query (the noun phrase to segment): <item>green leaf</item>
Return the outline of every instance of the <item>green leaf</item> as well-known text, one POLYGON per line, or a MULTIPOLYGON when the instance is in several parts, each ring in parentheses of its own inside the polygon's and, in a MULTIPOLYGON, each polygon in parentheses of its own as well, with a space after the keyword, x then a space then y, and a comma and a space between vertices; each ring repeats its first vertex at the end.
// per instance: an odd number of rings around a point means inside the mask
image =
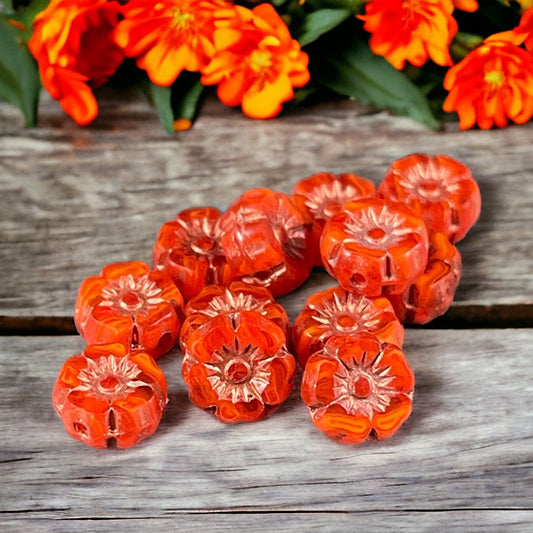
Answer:
POLYGON ((158 112, 160 120, 163 126, 168 133, 174 133, 174 116, 171 103, 172 90, 171 87, 163 87, 150 83, 148 86, 148 96, 155 106, 158 112))
POLYGON ((304 5, 310 8, 314 11, 325 8, 344 9, 349 11, 353 14, 361 11, 364 4, 367 0, 306 0, 304 5))
POLYGON ((194 120, 200 101, 206 87, 200 83, 200 74, 185 71, 181 73, 173 87, 172 94, 172 106, 175 120, 180 119, 184 119, 192 122, 194 120))
POLYGON ((371 104, 381 109, 388 109, 395 113, 408 116, 432 128, 437 128, 439 123, 432 114, 426 99, 419 89, 385 59, 372 53, 367 44, 361 40, 354 39, 348 46, 339 46, 334 49, 329 48, 329 53, 324 53, 320 56, 318 66, 312 71, 312 77, 318 83, 342 95, 351 97, 364 104, 371 104))
POLYGON ((155 105, 161 122, 166 131, 171 134, 175 132, 174 124, 176 120, 183 119, 193 122, 201 97, 205 88, 201 83, 199 74, 183 71, 174 84, 170 87, 161 87, 148 81, 145 88, 151 102, 155 105))
POLYGON ((0 19, 0 62, 0 99, 18 107, 24 114, 26 127, 35 125, 37 114, 38 99, 41 86, 37 64, 25 44, 21 42, 16 31, 7 21, 0 19))
POLYGON ((10 18, 18 22, 26 28, 18 31, 20 37, 26 42, 31 38, 33 31, 33 22, 36 16, 48 6, 50 0, 31 0, 28 5, 22 5, 17 8, 10 18))
POLYGON ((12 15, 14 11, 13 5, 13 1, 11 0, 0 0, 0 15, 8 15, 6 14, 12 15))
POLYGON ((353 15, 353 11, 346 9, 321 9, 316 11, 315 11, 306 16, 302 26, 302 33, 298 39, 301 45, 304 46, 314 41, 322 35, 333 29, 349 17, 353 15))

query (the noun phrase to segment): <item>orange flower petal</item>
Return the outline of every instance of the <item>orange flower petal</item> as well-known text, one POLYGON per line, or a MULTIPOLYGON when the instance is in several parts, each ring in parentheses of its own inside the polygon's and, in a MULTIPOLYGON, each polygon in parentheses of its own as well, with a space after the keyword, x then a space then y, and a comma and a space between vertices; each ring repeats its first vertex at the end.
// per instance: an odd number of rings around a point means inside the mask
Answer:
POLYGON ((369 41, 370 47, 374 53, 384 56, 396 69, 403 69, 406 60, 416 66, 421 66, 429 59, 440 65, 452 65, 449 53, 449 46, 458 29, 457 24, 452 15, 453 7, 451 0, 371 0, 365 3, 365 14, 358 17, 365 22, 364 29, 372 34, 369 41))
POLYGON ((525 50, 509 42, 487 38, 484 44, 469 53, 463 60, 448 71, 445 77, 444 87, 450 92, 443 105, 444 111, 456 111, 459 116, 461 129, 468 129, 476 123, 482 129, 488 129, 495 125, 503 128, 510 119, 521 124, 530 119, 533 113, 533 56, 525 50))
POLYGON ((242 107, 244 114, 251 118, 260 119, 265 119, 274 117, 281 111, 283 102, 293 99, 294 94, 291 83, 286 75, 281 75, 272 83, 267 83, 264 88, 257 92, 249 91, 243 95, 242 102, 242 107))

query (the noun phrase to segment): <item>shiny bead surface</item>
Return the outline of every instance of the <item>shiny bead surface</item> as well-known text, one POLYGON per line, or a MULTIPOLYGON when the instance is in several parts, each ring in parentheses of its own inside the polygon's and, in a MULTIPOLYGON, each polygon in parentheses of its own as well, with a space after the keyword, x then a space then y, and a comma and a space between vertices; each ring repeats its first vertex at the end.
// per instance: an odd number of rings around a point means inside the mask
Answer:
POLYGON ((406 206, 377 198, 368 198, 348 203, 326 223, 321 240, 321 253, 325 268, 339 283, 343 289, 372 297, 380 296, 385 286, 392 293, 403 292, 425 268, 428 256, 428 237, 426 227, 422 219, 406 206))
POLYGON ((222 216, 220 222, 222 247, 235 276, 247 283, 268 288, 274 297, 289 293, 304 282, 309 275, 311 268, 310 261, 306 254, 309 246, 310 229, 303 216, 293 205, 287 195, 267 189, 251 189, 236 199, 222 216))
POLYGON ((293 203, 311 224, 311 240, 308 253, 314 266, 322 266, 322 260, 320 254, 320 237, 326 222, 335 214, 349 201, 374 196, 377 188, 371 181, 353 174, 345 173, 337 175, 329 172, 319 172, 297 182, 292 192, 291 199, 293 203))
POLYGON ((198 294, 204 286, 211 284, 227 285, 232 279, 232 274, 220 245, 221 232, 219 227, 220 211, 212 207, 200 207, 183 210, 179 213, 174 220, 167 222, 160 228, 153 250, 153 264, 156 269, 165 271, 178 287, 186 301, 198 294))
POLYGON ((449 242, 446 236, 440 233, 431 234, 429 250, 429 257, 427 265, 423 273, 419 275, 415 281, 404 293, 387 295, 399 319, 403 322, 418 324, 424 324, 445 313, 452 304, 461 275, 461 268, 462 262, 459 250, 449 242))
POLYGON ((291 392, 296 363, 294 357, 287 351, 285 343, 285 334, 274 322, 263 317, 258 312, 242 311, 229 315, 223 315, 216 317, 202 328, 193 332, 188 341, 182 364, 182 376, 188 388, 190 400, 197 406, 212 413, 219 421, 226 423, 251 422, 261 420, 276 410, 291 392))
POLYGON ((333 337, 325 344, 324 348, 309 358, 302 379, 301 392, 303 400, 307 406, 311 419, 317 428, 331 438, 343 444, 358 444, 372 437, 379 440, 391 437, 402 425, 411 414, 414 385, 414 375, 401 349, 394 345, 382 343, 374 336, 367 334, 351 337, 333 337))
POLYGON ((276 303, 270 292, 266 288, 249 285, 243 282, 235 281, 227 287, 212 285, 207 286, 194 298, 188 302, 185 308, 186 319, 183 324, 180 335, 180 343, 184 351, 190 335, 195 331, 219 315, 235 313, 242 311, 255 311, 265 318, 271 320, 283 330, 288 338, 290 334, 290 324, 286 311, 280 304, 276 303))
POLYGON ((167 401, 167 386, 165 377, 153 359, 146 353, 141 351, 130 353, 121 343, 88 346, 80 355, 73 356, 66 361, 61 369, 53 389, 52 399, 54 408, 63 421, 66 431, 74 438, 89 446, 100 448, 115 446, 122 448, 130 447, 152 434, 157 428, 167 401))
POLYGON ((294 322, 292 333, 294 351, 300 364, 303 368, 311 354, 321 349, 329 338, 336 335, 343 335, 348 336, 366 332, 374 334, 383 342, 388 342, 401 347, 404 339, 404 328, 396 317, 393 307, 385 297, 370 298, 346 291, 339 287, 335 287, 312 294, 307 300, 303 309, 294 322))
POLYGON ((177 342, 183 314, 183 299, 179 291, 169 277, 163 272, 154 271, 145 263, 137 261, 110 264, 104 267, 99 275, 90 277, 83 281, 78 292, 74 313, 75 324, 80 334, 88 344, 120 342, 129 348, 143 349, 156 359, 171 349, 177 342))
POLYGON ((378 195, 391 200, 404 203, 424 218, 429 231, 444 233, 453 244, 463 238, 479 217, 481 208, 481 197, 479 188, 468 167, 462 163, 446 155, 431 155, 416 153, 397 160, 392 163, 378 189, 378 195))

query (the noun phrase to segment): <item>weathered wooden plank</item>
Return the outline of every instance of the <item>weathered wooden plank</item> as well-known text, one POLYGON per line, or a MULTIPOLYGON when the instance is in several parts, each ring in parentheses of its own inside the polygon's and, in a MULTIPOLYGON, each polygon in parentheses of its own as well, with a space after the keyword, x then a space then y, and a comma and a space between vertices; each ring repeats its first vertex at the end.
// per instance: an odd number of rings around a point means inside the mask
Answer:
POLYGON ((4 533, 19 533, 31 531, 33 533, 86 533, 89 529, 92 533, 127 532, 134 531, 142 527, 143 531, 154 533, 181 530, 215 533, 224 532, 247 531, 270 533, 274 530, 281 533, 290 531, 321 532, 360 531, 381 533, 388 530, 397 531, 435 531, 480 533, 497 532, 530 533, 533 522, 533 511, 506 510, 502 511, 479 510, 469 511, 452 511, 438 512, 390 512, 386 511, 353 513, 330 512, 324 513, 259 513, 255 512, 217 513, 175 513, 172 517, 131 519, 127 517, 112 520, 70 519, 12 519, 1 523, 4 533))
MULTIPOLYGON (((329 440, 312 426, 296 389, 285 405, 268 419, 257 424, 223 425, 190 404, 179 374, 179 357, 173 352, 159 360, 169 380, 170 402, 157 433, 130 450, 93 450, 67 437, 49 402, 53 382, 64 359, 82 347, 81 339, 74 337, 0 338, 0 517, 5 520, 32 519, 37 521, 102 519, 109 520, 128 519, 177 517, 187 525, 191 513, 256 513, 262 528, 276 520, 270 513, 357 513, 357 520, 366 513, 378 524, 382 513, 414 512, 423 526, 438 519, 428 512, 453 512, 446 520, 461 516, 472 527, 489 519, 489 509, 505 523, 532 521, 529 513, 499 515, 498 511, 530 511, 533 492, 533 412, 527 407, 533 399, 533 369, 531 362, 532 330, 409 330, 404 347, 417 377, 413 414, 398 434, 386 441, 346 447, 329 440)), ((287 528, 299 529, 287 516, 287 528)), ((345 517, 336 515, 342 527, 345 517)))
POLYGON ((533 138, 533 124, 499 130, 459 132, 454 124, 444 133, 430 131, 408 119, 381 114, 369 114, 352 101, 309 108, 271 121, 252 121, 211 101, 191 131, 169 136, 163 131, 151 107, 137 99, 124 103, 109 96, 102 101, 101 115, 91 127, 80 128, 63 115, 56 102, 43 101, 40 128, 24 130, 12 109, 0 104, 0 268, 3 274, 0 289, 0 316, 70 316, 79 283, 109 262, 133 259, 150 260, 152 244, 160 225, 188 206, 211 204, 223 209, 246 188, 265 186, 288 192, 297 180, 319 170, 351 171, 379 181, 392 160, 414 151, 444 152, 469 164, 480 184, 484 204, 480 222, 460 245, 464 258, 464 276, 456 298, 456 308, 473 305, 533 304, 533 233, 529 230, 533 222, 533 163, 529 153, 533 138))

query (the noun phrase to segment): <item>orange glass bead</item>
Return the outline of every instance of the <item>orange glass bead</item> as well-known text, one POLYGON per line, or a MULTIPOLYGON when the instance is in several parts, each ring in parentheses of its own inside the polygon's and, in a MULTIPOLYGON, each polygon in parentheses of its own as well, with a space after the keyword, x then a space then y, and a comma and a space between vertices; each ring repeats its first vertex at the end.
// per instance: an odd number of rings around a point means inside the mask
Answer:
POLYGON ((387 295, 399 319, 403 322, 418 324, 424 324, 445 313, 449 308, 454 298, 455 292, 460 280, 462 260, 459 250, 449 242, 446 236, 440 233, 433 233, 430 238, 429 257, 426 269, 404 293, 387 295))
POLYGON ((217 285, 206 286, 197 296, 188 302, 185 308, 186 319, 181 329, 180 340, 183 351, 192 333, 219 315, 228 314, 244 311, 255 311, 265 318, 270 319, 283 330, 288 338, 290 334, 290 324, 286 311, 280 304, 276 303, 270 292, 266 288, 249 285, 243 282, 235 281, 225 288, 217 285))
POLYGON ((178 287, 186 301, 197 295, 206 285, 214 284, 227 285, 232 279, 232 274, 220 245, 221 233, 219 227, 220 211, 212 207, 200 207, 183 210, 179 213, 174 220, 167 222, 160 228, 153 250, 153 264, 155 269, 165 271, 178 287))
POLYGON ((291 200, 311 225, 312 229, 311 240, 309 247, 308 254, 314 266, 323 266, 320 254, 320 239, 325 223, 349 201, 374 196, 377 188, 371 181, 353 174, 345 173, 337 175, 327 172, 319 172, 297 182, 292 192, 291 200))
POLYGON ((122 448, 128 448, 151 435, 157 428, 167 401, 167 386, 165 376, 153 359, 145 352, 138 351, 131 353, 120 343, 88 346, 81 354, 70 357, 63 365, 54 386, 52 397, 54 409, 61 418, 68 433, 74 438, 89 446, 100 448, 115 446, 122 448))
POLYGON ((224 423, 253 422, 263 419, 277 409, 291 392, 296 363, 294 358, 287 350, 285 333, 273 322, 252 311, 242 311, 237 313, 215 317, 209 323, 193 332, 188 341, 182 364, 182 376, 188 388, 190 400, 197 406, 212 413, 217 419, 224 423))
POLYGON ((310 232, 302 214, 294 207, 288 196, 282 193, 263 188, 249 190, 236 199, 222 216, 220 220, 222 247, 236 277, 247 283, 268 288, 274 297, 289 293, 304 282, 310 274, 311 265, 306 253, 309 244, 310 232))
POLYGON ((330 338, 322 349, 310 357, 305 368, 302 380, 301 391, 302 398, 307 406, 312 421, 318 429, 334 440, 344 444, 358 444, 372 437, 379 440, 391 437, 402 425, 411 414, 414 385, 414 375, 401 349, 394 345, 380 342, 375 336, 368 334, 361 334, 353 337, 339 336, 330 338))
POLYGON ((375 334, 383 342, 388 342, 401 347, 404 339, 404 328, 395 315, 393 307, 385 297, 370 298, 348 292, 338 286, 312 294, 307 300, 303 309, 294 322, 292 333, 293 346, 299 363, 303 368, 311 354, 320 350, 330 337, 340 335, 349 336, 364 332, 375 334))
POLYGON ((75 323, 78 331, 88 344, 97 344, 113 342, 120 342, 130 348, 140 348, 157 358, 170 350, 177 342, 183 314, 183 300, 181 294, 172 281, 164 272, 152 271, 148 265, 139 261, 108 264, 98 276, 92 276, 83 281, 79 290, 74 312, 75 323))
POLYGON ((321 240, 321 252, 325 268, 339 283, 342 288, 371 297, 380 296, 383 288, 388 287, 391 293, 403 292, 425 268, 428 256, 428 238, 426 226, 421 218, 404 205, 377 198, 368 198, 346 203, 343 208, 326 223, 321 240))
POLYGON ((479 188, 468 167, 464 164, 446 155, 431 155, 416 153, 397 160, 392 163, 378 189, 378 195, 390 200, 404 203, 424 218, 429 231, 444 233, 453 244, 463 238, 479 217, 481 208, 481 197, 479 188))

